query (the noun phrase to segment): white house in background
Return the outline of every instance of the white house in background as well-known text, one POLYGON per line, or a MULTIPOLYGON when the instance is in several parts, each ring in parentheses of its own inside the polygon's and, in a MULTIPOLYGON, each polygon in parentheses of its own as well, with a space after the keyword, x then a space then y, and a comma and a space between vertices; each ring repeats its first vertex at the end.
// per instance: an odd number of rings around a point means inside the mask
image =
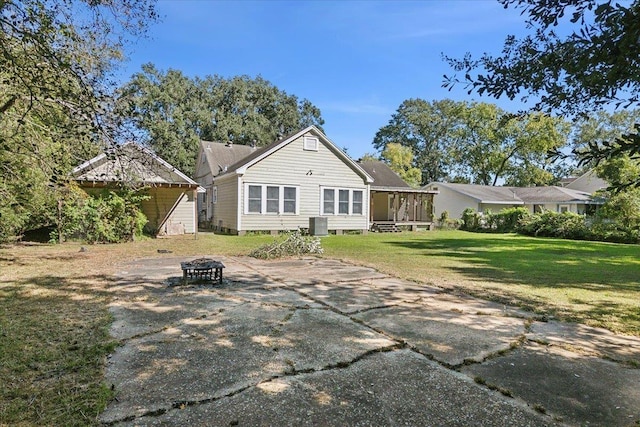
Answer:
POLYGON ((608 182, 598 177, 594 169, 591 169, 578 177, 566 178, 561 180, 560 184, 562 187, 580 191, 592 194, 600 190, 606 189, 609 185, 608 182))
POLYGON ((572 212, 580 214, 588 213, 594 206, 602 202, 593 200, 590 193, 557 186, 537 187, 509 187, 433 182, 422 188, 438 192, 434 201, 435 213, 436 217, 440 217, 444 211, 448 212, 450 218, 460 218, 465 208, 471 208, 478 212, 485 212, 489 210, 494 213, 506 208, 515 207, 525 207, 532 213, 541 212, 545 210, 557 212, 572 212))
POLYGON ((102 191, 117 188, 124 183, 144 191, 151 199, 142 202, 141 209, 149 221, 146 227, 159 236, 197 233, 197 191, 202 190, 194 181, 149 150, 132 143, 128 143, 99 155, 75 168, 72 172, 73 178, 83 190, 90 194, 98 194, 102 191))
POLYGON ((310 126, 290 136, 258 149, 246 146, 208 142, 201 143, 197 161, 195 180, 207 191, 199 200, 199 210, 203 225, 218 231, 241 234, 251 231, 270 231, 274 232, 309 227, 311 218, 326 217, 327 229, 339 233, 345 230, 359 230, 365 233, 369 227, 369 187, 373 179, 362 168, 315 127, 310 126))

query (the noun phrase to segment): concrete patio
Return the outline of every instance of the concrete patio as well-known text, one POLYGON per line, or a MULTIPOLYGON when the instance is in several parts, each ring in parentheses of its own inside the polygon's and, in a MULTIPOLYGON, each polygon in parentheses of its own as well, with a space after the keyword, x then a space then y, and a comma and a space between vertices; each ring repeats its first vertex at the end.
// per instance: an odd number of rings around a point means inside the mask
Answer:
POLYGON ((388 425, 449 426, 637 425, 640 421, 640 340, 581 325, 539 320, 524 311, 384 275, 372 269, 321 258, 262 261, 251 258, 210 256, 226 264, 223 285, 179 284, 181 259, 170 256, 138 260, 122 266, 110 290, 114 294, 112 333, 122 344, 108 360, 106 376, 117 397, 99 418, 108 425, 272 426, 281 425, 380 426, 388 425))

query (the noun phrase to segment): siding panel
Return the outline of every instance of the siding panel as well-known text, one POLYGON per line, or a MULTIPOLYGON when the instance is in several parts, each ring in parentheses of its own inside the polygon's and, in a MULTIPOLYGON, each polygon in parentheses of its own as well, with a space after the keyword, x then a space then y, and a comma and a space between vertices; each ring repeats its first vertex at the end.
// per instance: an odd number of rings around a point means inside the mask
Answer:
POLYGON ((238 231, 236 208, 238 206, 237 193, 237 178, 233 176, 225 179, 218 180, 213 184, 217 186, 217 202, 213 206, 213 225, 216 227, 220 227, 234 231, 238 231))
POLYGON ((264 215, 244 213, 244 196, 239 205, 242 215, 242 230, 291 230, 299 227, 306 228, 309 224, 309 218, 320 216, 320 188, 324 186, 330 187, 356 189, 364 192, 363 215, 328 215, 328 229, 367 229, 369 204, 367 186, 362 177, 346 164, 320 140, 318 151, 303 150, 303 135, 259 162, 248 168, 242 179, 243 184, 242 193, 244 195, 244 183, 290 185, 299 186, 299 215, 264 215))

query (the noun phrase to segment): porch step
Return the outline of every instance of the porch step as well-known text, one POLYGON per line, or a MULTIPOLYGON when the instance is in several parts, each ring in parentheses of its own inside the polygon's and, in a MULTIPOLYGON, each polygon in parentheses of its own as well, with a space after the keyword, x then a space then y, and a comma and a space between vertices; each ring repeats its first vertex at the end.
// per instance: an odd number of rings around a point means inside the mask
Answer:
POLYGON ((375 232, 398 232, 400 231, 397 226, 396 224, 379 224, 375 223, 373 224, 372 225, 371 230, 375 232))

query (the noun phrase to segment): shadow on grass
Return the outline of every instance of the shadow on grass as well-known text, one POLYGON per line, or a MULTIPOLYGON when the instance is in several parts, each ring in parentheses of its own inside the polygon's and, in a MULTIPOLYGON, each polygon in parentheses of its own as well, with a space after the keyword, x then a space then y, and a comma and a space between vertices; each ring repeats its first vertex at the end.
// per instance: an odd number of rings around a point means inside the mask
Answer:
POLYGON ((438 256, 461 261, 463 265, 445 267, 471 278, 536 286, 564 287, 573 286, 581 289, 602 290, 617 290, 640 291, 640 246, 601 244, 588 242, 525 238, 516 238, 512 240, 503 238, 470 237, 452 239, 440 238, 436 240, 416 239, 384 242, 389 245, 409 249, 423 256, 438 256))
POLYGON ((562 320, 579 322, 606 328, 618 332, 640 335, 640 307, 637 302, 640 289, 640 247, 632 245, 619 245, 577 241, 533 238, 518 236, 511 238, 469 234, 463 237, 430 239, 418 239, 387 241, 386 245, 407 249, 416 257, 438 257, 453 261, 441 267, 459 274, 473 282, 455 284, 450 287, 475 296, 517 306, 539 313, 554 315, 562 320), (488 285, 476 285, 486 281, 488 285))
POLYGON ((39 276, 20 280, 0 282, 0 333, 2 344, 0 355, 0 383, 4 384, 0 389, 0 424, 59 425, 91 425, 96 423, 96 417, 110 399, 110 392, 102 381, 102 371, 105 356, 115 349, 116 342, 109 337, 108 329, 111 319, 107 309, 106 295, 98 289, 109 279, 105 276, 99 275, 75 279, 50 276, 39 276))

